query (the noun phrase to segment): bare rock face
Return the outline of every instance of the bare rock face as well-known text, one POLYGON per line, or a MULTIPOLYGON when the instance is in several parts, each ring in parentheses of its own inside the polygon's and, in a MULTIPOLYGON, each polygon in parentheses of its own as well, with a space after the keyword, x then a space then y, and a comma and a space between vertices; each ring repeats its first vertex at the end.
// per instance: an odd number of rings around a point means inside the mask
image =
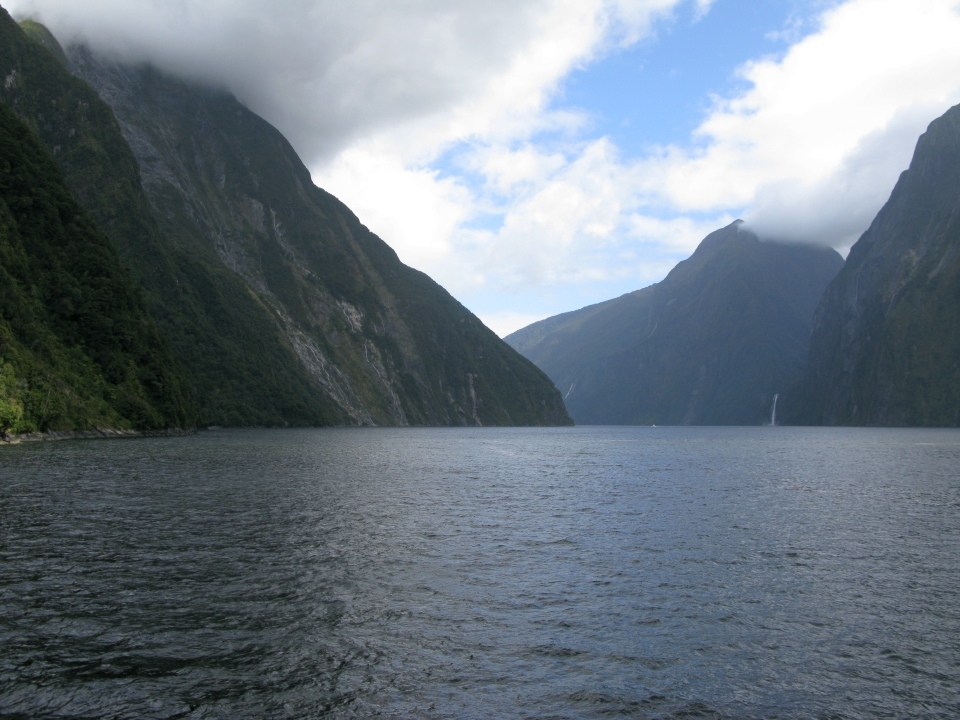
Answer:
POLYGON ((273 321, 314 386, 321 388, 348 423, 401 425, 416 424, 555 424, 569 422, 558 394, 545 377, 513 351, 428 277, 406 266, 339 201, 317 187, 287 141, 276 130, 225 92, 178 81, 147 67, 129 68, 102 61, 83 48, 70 48, 68 54, 74 72, 89 83, 112 108, 139 164, 143 188, 167 235, 209 254, 237 276, 273 321))
POLYGON ((787 410, 789 419, 808 424, 907 426, 955 426, 960 424, 960 105, 933 122, 918 142, 910 167, 902 174, 889 199, 866 232, 851 249, 845 266, 827 289, 815 317, 809 360, 803 383, 787 410))
POLYGON ((542 372, 508 346, 429 277, 405 265, 337 199, 313 185, 308 171, 279 132, 224 91, 180 81, 146 66, 131 67, 104 60, 83 47, 70 47, 56 59, 45 44, 30 39, 0 10, 0 74, 12 80, 0 99, 31 125, 61 165, 70 190, 112 242, 142 290, 152 317, 169 338, 173 353, 185 369, 198 405, 198 424, 235 425, 542 425, 571 423, 558 392, 542 372))
POLYGON ((510 344, 544 370, 560 388, 574 421, 589 424, 652 424, 755 425, 769 423, 775 396, 783 393, 800 377, 807 352, 812 316, 822 292, 844 262, 837 252, 826 248, 761 241, 738 221, 707 236, 692 256, 679 264, 659 283, 612 300, 536 323, 505 338, 510 344))

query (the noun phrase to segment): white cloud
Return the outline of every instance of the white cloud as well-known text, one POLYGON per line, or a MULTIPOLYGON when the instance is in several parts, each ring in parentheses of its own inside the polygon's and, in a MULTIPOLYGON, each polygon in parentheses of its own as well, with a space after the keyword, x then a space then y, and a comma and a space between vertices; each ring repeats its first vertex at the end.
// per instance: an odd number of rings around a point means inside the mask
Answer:
POLYGON ((662 157, 647 160, 650 171, 678 209, 687 211, 745 207, 752 225, 770 235, 847 246, 864 229, 886 199, 900 171, 906 168, 916 139, 928 123, 960 99, 960 14, 956 0, 853 0, 825 13, 819 31, 796 43, 782 59, 762 59, 746 65, 741 73, 751 86, 743 95, 717 100, 714 110, 698 129, 695 148, 668 148, 662 157))
POLYGON ((326 180, 321 185, 346 189, 346 195, 356 197, 355 202, 348 203, 363 223, 385 238, 389 238, 390 244, 404 262, 419 268, 442 268, 451 250, 450 239, 468 216, 472 202, 467 190, 453 179, 440 177, 437 171, 426 168, 412 168, 405 166, 395 153, 381 152, 370 146, 355 146, 340 153, 325 171, 326 180))
MULTIPOLYGON (((442 264, 425 267, 456 294, 478 298, 481 287, 496 292, 605 284, 613 290, 632 280, 636 288, 660 278, 707 234, 743 213, 753 228, 766 236, 848 247, 868 225, 909 160, 915 141, 927 124, 960 98, 960 17, 955 0, 852 0, 825 11, 814 31, 798 41, 781 57, 757 59, 740 69, 747 89, 732 97, 718 97, 688 145, 664 147, 645 156, 625 159, 607 138, 587 139, 571 120, 570 142, 563 146, 537 144, 517 128, 499 134, 474 125, 473 144, 460 152, 459 161, 480 179, 479 185, 461 184, 467 219, 493 211, 500 224, 483 230, 455 228, 445 237, 449 251, 442 264)), ((540 100, 538 111, 519 124, 521 128, 552 121, 540 100)), ((711 3, 698 3, 698 10, 708 12, 711 3)))
MULTIPOLYGON (((46 23, 61 40, 79 39, 130 60, 151 62, 182 75, 221 83, 283 131, 309 164, 329 159, 355 142, 430 116, 439 135, 420 139, 407 149, 437 150, 435 145, 473 133, 489 132, 500 122, 537 113, 546 92, 577 62, 590 55, 619 16, 617 5, 603 0, 466 0, 452 4, 443 0, 350 0, 292 0, 267 6, 260 0, 205 0, 201 2, 146 0, 8 0, 3 4, 16 15, 32 15, 46 23)), ((631 6, 663 5, 666 0, 647 0, 631 6)))
POLYGON ((478 316, 483 323, 500 337, 504 337, 535 322, 549 317, 551 313, 525 313, 509 311, 482 313, 478 316))
POLYGON ((740 68, 743 92, 715 98, 690 141, 629 158, 608 138, 595 136, 583 110, 564 106, 559 91, 571 72, 653 33, 656 22, 686 4, 701 23, 716 6, 715 0, 354 0, 289 0, 267 10, 260 0, 180 0, 3 0, 13 12, 36 14, 60 36, 80 37, 129 58, 149 60, 169 70, 223 83, 285 133, 313 170, 316 182, 340 197, 407 262, 423 269, 500 330, 525 317, 539 317, 611 297, 660 279, 708 233, 741 215, 761 234, 846 246, 856 239, 887 197, 925 125, 960 99, 960 0, 832 0, 815 23, 797 15, 778 31, 793 43, 781 56, 756 59, 740 68))
POLYGON ((888 196, 899 174, 908 166, 917 137, 931 119, 942 114, 944 107, 925 103, 899 111, 885 127, 861 139, 828 176, 810 181, 793 178, 765 183, 758 188, 748 219, 748 226, 762 236, 794 241, 828 244, 845 252, 869 225, 888 196))
POLYGON ((697 21, 702 20, 709 12, 715 1, 716 0, 696 0, 695 13, 694 19, 697 21))

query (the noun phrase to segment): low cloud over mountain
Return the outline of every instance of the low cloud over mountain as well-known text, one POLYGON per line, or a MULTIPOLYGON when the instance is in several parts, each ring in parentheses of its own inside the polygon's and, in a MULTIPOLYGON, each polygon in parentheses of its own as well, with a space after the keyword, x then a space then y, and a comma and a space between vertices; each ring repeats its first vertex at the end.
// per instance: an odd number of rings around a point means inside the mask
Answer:
POLYGON ((252 0, 162 3, 147 0, 12 0, 9 10, 43 20, 61 40, 81 39, 130 60, 149 60, 166 70, 224 85, 288 136, 320 184, 345 201, 409 263, 429 273, 502 334, 519 318, 543 317, 656 282, 710 230, 741 216, 759 234, 849 248, 887 198, 925 125, 960 99, 960 12, 954 0, 862 0, 797 2, 771 22, 763 42, 715 56, 730 69, 706 88, 689 84, 682 58, 717 54, 721 38, 745 27, 742 5, 701 0, 473 1, 333 2, 302 0, 272 7, 252 0), (597 96, 631 98, 659 62, 679 63, 667 84, 679 97, 641 96, 626 120, 639 125, 685 113, 680 134, 627 144, 604 107, 571 97, 574 83, 608 83, 597 96), (612 66, 630 70, 610 77, 612 66), (677 55, 657 55, 668 45, 677 55))

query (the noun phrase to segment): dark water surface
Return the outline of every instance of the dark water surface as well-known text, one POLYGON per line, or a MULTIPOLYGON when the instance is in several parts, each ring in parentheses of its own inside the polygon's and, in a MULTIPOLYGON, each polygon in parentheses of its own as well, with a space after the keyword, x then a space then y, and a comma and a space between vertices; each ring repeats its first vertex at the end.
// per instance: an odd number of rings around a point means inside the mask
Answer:
POLYGON ((337 718, 378 716, 397 718, 954 718, 960 713, 960 431, 751 428, 580 428, 501 430, 401 429, 207 432, 187 438, 49 443, 0 448, 0 716, 7 718, 337 718))

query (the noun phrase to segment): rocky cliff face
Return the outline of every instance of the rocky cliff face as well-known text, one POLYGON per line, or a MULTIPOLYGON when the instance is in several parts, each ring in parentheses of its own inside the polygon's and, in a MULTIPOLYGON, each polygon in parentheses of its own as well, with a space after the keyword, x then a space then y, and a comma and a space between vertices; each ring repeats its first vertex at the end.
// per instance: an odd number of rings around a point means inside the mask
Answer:
POLYGON ((761 241, 737 222, 706 237, 691 258, 680 263, 661 283, 600 304, 533 324, 505 339, 544 370, 564 393, 566 405, 576 422, 590 424, 768 424, 775 394, 782 393, 799 378, 807 351, 812 315, 824 288, 844 262, 834 250, 761 241))
POLYGON ((791 420, 812 424, 889 425, 960 425, 960 105, 933 122, 918 142, 910 167, 902 174, 889 199, 866 232, 851 249, 845 266, 828 288, 816 313, 808 365, 800 391, 787 411, 791 420))
POLYGON ((51 53, 13 33, 4 13, 0 65, 11 81, 1 99, 32 125, 60 162, 73 192, 113 242, 144 291, 148 305, 194 385, 200 424, 405 424, 452 425, 566 424, 570 422, 556 389, 537 368, 514 352, 427 276, 403 265, 385 243, 368 231, 346 207, 316 186, 290 146, 275 129, 223 92, 182 82, 146 67, 125 67, 104 61, 82 48, 68 48, 62 59, 82 81, 71 77, 51 53))

